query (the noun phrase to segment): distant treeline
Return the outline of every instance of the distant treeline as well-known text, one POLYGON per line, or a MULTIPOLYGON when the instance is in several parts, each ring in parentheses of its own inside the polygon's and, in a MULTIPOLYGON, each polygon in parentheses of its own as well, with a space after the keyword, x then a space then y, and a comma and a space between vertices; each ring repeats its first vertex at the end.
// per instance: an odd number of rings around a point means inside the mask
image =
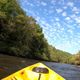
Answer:
MULTIPOLYGON (((38 24, 34 18, 27 15, 26 14, 20 6, 19 0, 0 0, 0 52, 5 54, 17 56, 26 57, 30 58, 41 59, 51 61, 66 63, 73 63, 74 65, 75 61, 76 60, 77 60, 76 63, 77 64, 80 64, 79 62, 80 60, 80 58, 79 59, 74 59, 73 55, 72 55, 69 53, 59 50, 52 46, 48 44, 47 40, 46 40, 42 31, 42 29, 39 24, 38 24)), ((79 58, 80 56, 77 55, 79 58)))

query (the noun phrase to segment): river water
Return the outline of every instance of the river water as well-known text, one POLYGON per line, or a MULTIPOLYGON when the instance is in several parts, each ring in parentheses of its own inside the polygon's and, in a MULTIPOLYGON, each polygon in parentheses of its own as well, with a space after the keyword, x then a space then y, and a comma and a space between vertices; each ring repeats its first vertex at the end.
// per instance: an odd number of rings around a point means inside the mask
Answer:
POLYGON ((57 63, 49 62, 44 62, 46 65, 56 72, 62 76, 67 80, 80 80, 80 67, 74 65, 66 64, 57 63))

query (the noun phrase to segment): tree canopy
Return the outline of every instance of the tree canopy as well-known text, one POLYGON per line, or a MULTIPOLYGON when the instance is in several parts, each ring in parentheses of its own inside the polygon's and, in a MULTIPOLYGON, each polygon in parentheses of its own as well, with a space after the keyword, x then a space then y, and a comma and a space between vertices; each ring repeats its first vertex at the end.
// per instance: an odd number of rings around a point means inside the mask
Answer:
POLYGON ((0 0, 0 42, 1 46, 0 47, 0 51, 6 53, 13 55, 22 56, 36 57, 41 58, 42 55, 46 53, 44 53, 45 45, 46 44, 48 43, 46 41, 45 43, 44 33, 43 35, 41 27, 37 23, 34 18, 31 17, 26 15, 25 13, 20 7, 17 1, 15 0, 0 0))

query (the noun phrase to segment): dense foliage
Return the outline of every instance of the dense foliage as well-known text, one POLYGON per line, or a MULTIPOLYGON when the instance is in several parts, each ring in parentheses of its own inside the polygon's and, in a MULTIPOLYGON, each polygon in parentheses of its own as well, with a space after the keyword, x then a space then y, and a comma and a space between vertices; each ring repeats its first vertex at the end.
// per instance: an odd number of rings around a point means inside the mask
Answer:
POLYGON ((48 45, 46 39, 45 40, 44 36, 42 32, 42 30, 39 25, 40 24, 37 24, 35 20, 31 17, 26 15, 22 9, 20 7, 17 1, 16 3, 16 0, 0 0, 0 52, 6 53, 11 55, 15 55, 24 57, 28 56, 32 58, 32 57, 35 58, 42 58, 42 59, 44 58, 49 59, 48 53, 47 46, 48 45), (46 53, 48 54, 45 54, 46 53))
MULTIPOLYGON (((27 15, 26 14, 22 9, 20 6, 18 1, 16 0, 0 0, 0 52, 3 53, 11 55, 14 55, 24 57, 28 57, 32 58, 41 59, 52 61, 58 62, 69 63, 73 63, 74 61, 73 56, 70 54, 66 52, 59 50, 52 46, 48 44, 46 39, 44 37, 44 33, 43 35, 41 27, 37 23, 34 18, 31 17, 27 15)), ((80 55, 78 57, 77 55, 75 61, 79 60, 79 61, 79 62, 74 62, 80 64, 80 60, 80 59, 79 59, 80 55)))
POLYGON ((71 56, 73 57, 70 58, 70 62, 71 64, 80 65, 80 51, 77 51, 79 52, 71 56))
POLYGON ((70 58, 72 55, 70 53, 56 49, 56 48, 50 45, 49 44, 49 49, 51 60, 56 62, 69 63, 70 62, 70 58))

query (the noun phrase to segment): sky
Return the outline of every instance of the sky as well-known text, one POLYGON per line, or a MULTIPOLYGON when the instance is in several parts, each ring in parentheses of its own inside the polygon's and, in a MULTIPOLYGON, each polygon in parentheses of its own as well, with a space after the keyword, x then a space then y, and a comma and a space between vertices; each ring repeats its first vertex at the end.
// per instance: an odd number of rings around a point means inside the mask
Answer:
POLYGON ((36 19, 36 20, 39 24, 43 30, 44 35, 50 45, 52 45, 56 48, 62 50, 73 54, 77 53, 80 49, 80 0, 20 0, 21 8, 22 6, 23 10, 27 13, 27 15, 31 16, 36 19))

